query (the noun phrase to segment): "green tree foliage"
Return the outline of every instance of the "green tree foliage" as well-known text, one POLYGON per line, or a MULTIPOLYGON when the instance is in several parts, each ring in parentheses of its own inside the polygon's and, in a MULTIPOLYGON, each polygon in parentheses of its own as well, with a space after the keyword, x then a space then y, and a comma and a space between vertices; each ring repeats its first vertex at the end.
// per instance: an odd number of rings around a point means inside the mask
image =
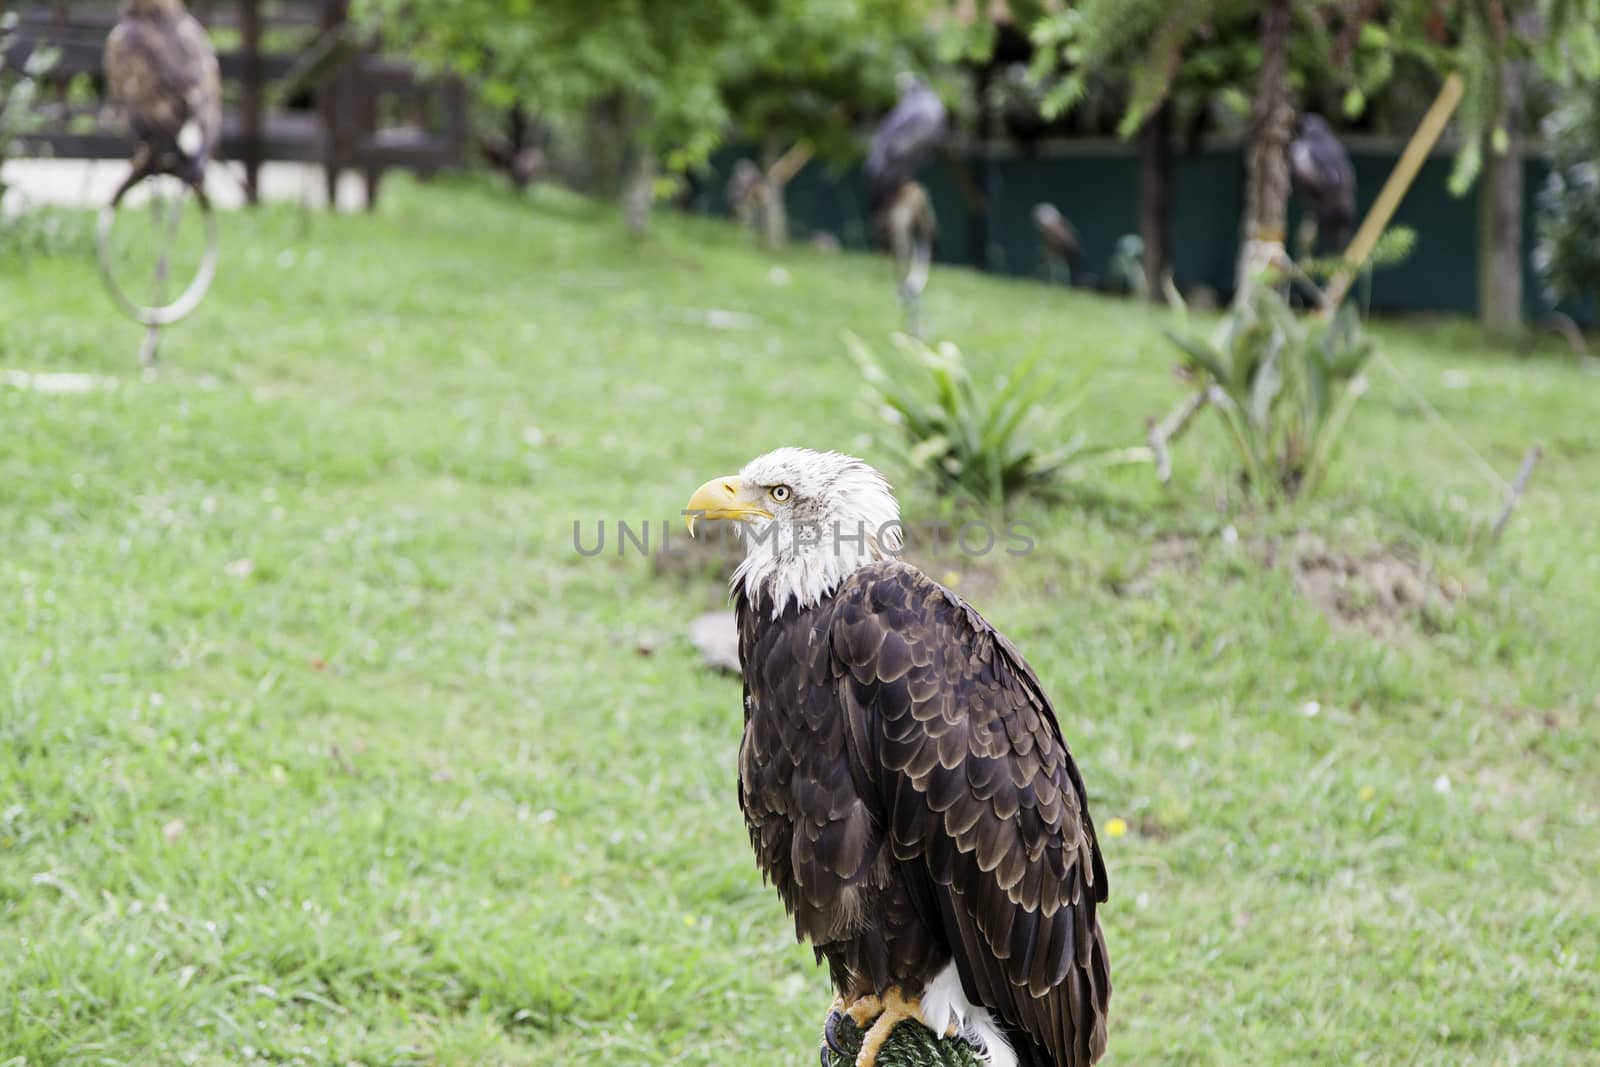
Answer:
POLYGON ((894 75, 901 70, 926 70, 933 59, 935 43, 929 31, 928 4, 909 0, 771 0, 751 7, 759 15, 760 31, 727 41, 720 60, 721 91, 741 137, 754 143, 775 136, 787 144, 805 140, 826 158, 846 160, 859 153, 858 120, 895 101, 894 75))
POLYGON ((358 16, 381 28, 386 40, 433 64, 468 76, 490 104, 506 108, 521 102, 551 123, 576 122, 598 105, 610 108, 638 151, 665 156, 669 166, 681 169, 704 159, 717 144, 730 118, 720 87, 722 49, 731 42, 762 31, 758 10, 737 0, 617 0, 601 4, 583 0, 359 0, 358 16))
MULTIPOLYGON (((1067 8, 1046 13, 1032 25, 1036 77, 1047 78, 1059 71, 1046 98, 1046 109, 1058 113, 1081 101, 1095 79, 1113 70, 1127 86, 1127 103, 1120 130, 1130 136, 1162 101, 1172 99, 1187 113, 1218 103, 1241 119, 1247 114, 1262 56, 1258 27, 1263 4, 1258 0, 1203 0, 1175 5, 1158 0, 1087 0, 1067 8)), ((1360 18, 1360 5, 1302 0, 1293 5, 1294 27, 1290 53, 1291 85, 1303 96, 1336 102, 1348 117, 1359 116, 1371 95, 1392 75, 1394 58, 1389 37, 1379 26, 1360 18)))
MULTIPOLYGON (((1451 186, 1464 192, 1480 170, 1483 142, 1504 144, 1503 71, 1510 59, 1532 56, 1565 83, 1600 75, 1600 5, 1596 0, 1393 0, 1294 0, 1290 83, 1302 104, 1335 102, 1346 119, 1358 119, 1403 71, 1423 74, 1436 85, 1451 73, 1461 74, 1466 88, 1456 119, 1461 144, 1451 186)), ((1046 104, 1057 111, 1074 106, 1098 71, 1120 70, 1130 89, 1121 132, 1131 135, 1153 108, 1169 97, 1191 104, 1216 99, 1243 116, 1262 61, 1256 31, 1264 0, 1195 0, 1176 5, 1159 0, 1086 0, 1043 15, 1032 26, 1039 76, 1061 71, 1046 104)))
POLYGON ((1600 101, 1592 85, 1571 94, 1546 123, 1546 133, 1552 152, 1552 169, 1539 196, 1539 236, 1533 258, 1550 300, 1600 295, 1600 101))
POLYGON ((722 95, 733 118, 735 133, 746 142, 760 145, 765 186, 762 195, 762 215, 768 242, 777 247, 788 238, 783 188, 812 154, 840 163, 860 154, 860 120, 889 106, 895 100, 895 75, 904 69, 927 73, 935 64, 936 41, 929 20, 930 4, 921 0, 765 0, 750 7, 760 21, 760 32, 732 38, 722 50, 719 68, 722 95))
POLYGON ((862 111, 891 101, 896 71, 923 66, 930 52, 929 17, 942 0, 621 0, 601 4, 583 0, 358 0, 358 16, 382 30, 385 40, 437 66, 469 77, 491 107, 521 106, 557 129, 587 121, 600 109, 622 130, 636 158, 661 159, 671 171, 682 172, 702 163, 730 130, 772 146, 803 141, 826 156, 843 158, 857 149, 852 123, 862 111))

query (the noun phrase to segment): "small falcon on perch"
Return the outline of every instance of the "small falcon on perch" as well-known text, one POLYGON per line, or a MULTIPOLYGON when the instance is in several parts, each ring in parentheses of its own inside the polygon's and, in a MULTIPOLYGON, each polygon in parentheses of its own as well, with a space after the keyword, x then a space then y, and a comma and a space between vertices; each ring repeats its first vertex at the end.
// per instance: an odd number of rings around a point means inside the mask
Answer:
POLYGON ((1356 177, 1349 155, 1322 116, 1307 112, 1299 121, 1297 134, 1290 146, 1291 171, 1295 187, 1304 199, 1309 217, 1315 221, 1316 235, 1323 249, 1329 253, 1341 252, 1349 238, 1356 219, 1356 177))
POLYGON ((691 533, 698 518, 736 521, 747 552, 734 577, 746 727, 738 756, 740 801, 759 866, 830 974, 838 996, 823 1033, 837 1055, 835 1032, 846 1014, 866 1030, 857 1067, 871 1067, 896 1024, 912 1018, 940 1035, 961 1035, 993 1067, 1088 1067, 1106 1048, 1110 980, 1108 956, 1096 912, 1107 897, 1107 879, 1082 780, 1040 681, 1016 648, 955 594, 895 557, 901 542, 898 506, 884 477, 857 458, 788 447, 750 461, 738 476, 713 479, 695 491, 686 509, 691 533))
POLYGON ((116 201, 137 182, 152 174, 174 174, 201 194, 205 165, 215 148, 221 133, 221 87, 218 60, 205 30, 179 0, 128 0, 121 17, 107 39, 103 62, 111 105, 125 117, 138 143, 133 172, 118 191, 116 201))

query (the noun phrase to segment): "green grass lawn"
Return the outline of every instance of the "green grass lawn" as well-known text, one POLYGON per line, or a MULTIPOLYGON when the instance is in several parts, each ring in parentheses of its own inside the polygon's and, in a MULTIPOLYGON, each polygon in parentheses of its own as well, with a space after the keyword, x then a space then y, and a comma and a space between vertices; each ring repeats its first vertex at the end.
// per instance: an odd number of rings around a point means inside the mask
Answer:
MULTIPOLYGON (((875 420, 839 338, 848 329, 879 345, 899 321, 884 261, 796 250, 775 263, 722 225, 673 218, 643 245, 625 237, 611 210, 543 190, 526 203, 483 187, 393 183, 377 215, 300 220, 289 209, 226 217, 223 271, 201 312, 169 334, 158 379, 140 380, 137 330, 111 311, 82 239, 29 260, 0 259, 0 369, 108 374, 119 387, 71 396, 0 387, 0 1064, 811 1064, 830 992, 751 860, 732 781, 741 718, 738 681, 704 672, 684 635, 691 617, 726 600, 713 572, 573 550, 573 522, 671 522, 697 484, 781 443, 874 453, 875 420)), ((1266 512, 1242 501, 1218 425, 1197 423, 1164 490, 1143 467, 1101 475, 1056 506, 1023 508, 1039 545, 1028 557, 927 561, 1021 646, 1048 685, 1104 826, 1113 895, 1104 916, 1115 976, 1109 1063, 1594 1063, 1600 1029, 1600 382, 1552 356, 1522 361, 1449 324, 1378 329, 1397 367, 1506 475, 1536 437, 1549 453, 1499 549, 1474 547, 1474 528, 1499 502, 1483 472, 1379 369, 1319 500, 1266 512)), ((928 294, 930 328, 960 343, 981 375, 1041 349, 1091 394, 1045 430, 1129 445, 1179 396, 1163 312, 1040 286, 942 270, 928 294)), ((942 515, 938 500, 907 486, 907 517, 942 515)))

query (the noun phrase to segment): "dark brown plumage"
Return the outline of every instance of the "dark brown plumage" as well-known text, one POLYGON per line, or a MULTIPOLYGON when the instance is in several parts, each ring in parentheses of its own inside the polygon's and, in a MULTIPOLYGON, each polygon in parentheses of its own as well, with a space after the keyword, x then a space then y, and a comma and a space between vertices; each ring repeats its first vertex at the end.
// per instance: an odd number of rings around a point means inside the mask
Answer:
POLYGON ((136 175, 171 173, 198 187, 221 132, 221 92, 219 64, 205 29, 187 12, 181 0, 130 0, 107 40, 103 61, 111 105, 125 117, 140 146, 134 161, 136 175))
POLYGON ((739 756, 740 800, 758 862, 846 1000, 896 986, 921 991, 953 958, 968 1001, 989 1009, 1003 1025, 1021 1064, 1037 1067, 1085 1067, 1104 1051, 1111 975, 1095 907, 1107 899, 1107 880, 1083 786, 1049 702, 1021 654, 961 599, 907 564, 885 559, 859 567, 810 608, 791 600, 777 618, 740 593, 738 611, 746 725, 739 756))

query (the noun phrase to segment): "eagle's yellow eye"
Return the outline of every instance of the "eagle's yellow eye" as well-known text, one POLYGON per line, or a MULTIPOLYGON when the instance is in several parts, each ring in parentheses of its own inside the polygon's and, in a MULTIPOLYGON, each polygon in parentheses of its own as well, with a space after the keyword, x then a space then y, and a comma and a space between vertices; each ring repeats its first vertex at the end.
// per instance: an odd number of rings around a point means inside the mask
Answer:
POLYGON ((769 493, 773 500, 781 503, 786 501, 791 497, 792 493, 790 487, 783 485, 777 485, 770 488, 769 493))

